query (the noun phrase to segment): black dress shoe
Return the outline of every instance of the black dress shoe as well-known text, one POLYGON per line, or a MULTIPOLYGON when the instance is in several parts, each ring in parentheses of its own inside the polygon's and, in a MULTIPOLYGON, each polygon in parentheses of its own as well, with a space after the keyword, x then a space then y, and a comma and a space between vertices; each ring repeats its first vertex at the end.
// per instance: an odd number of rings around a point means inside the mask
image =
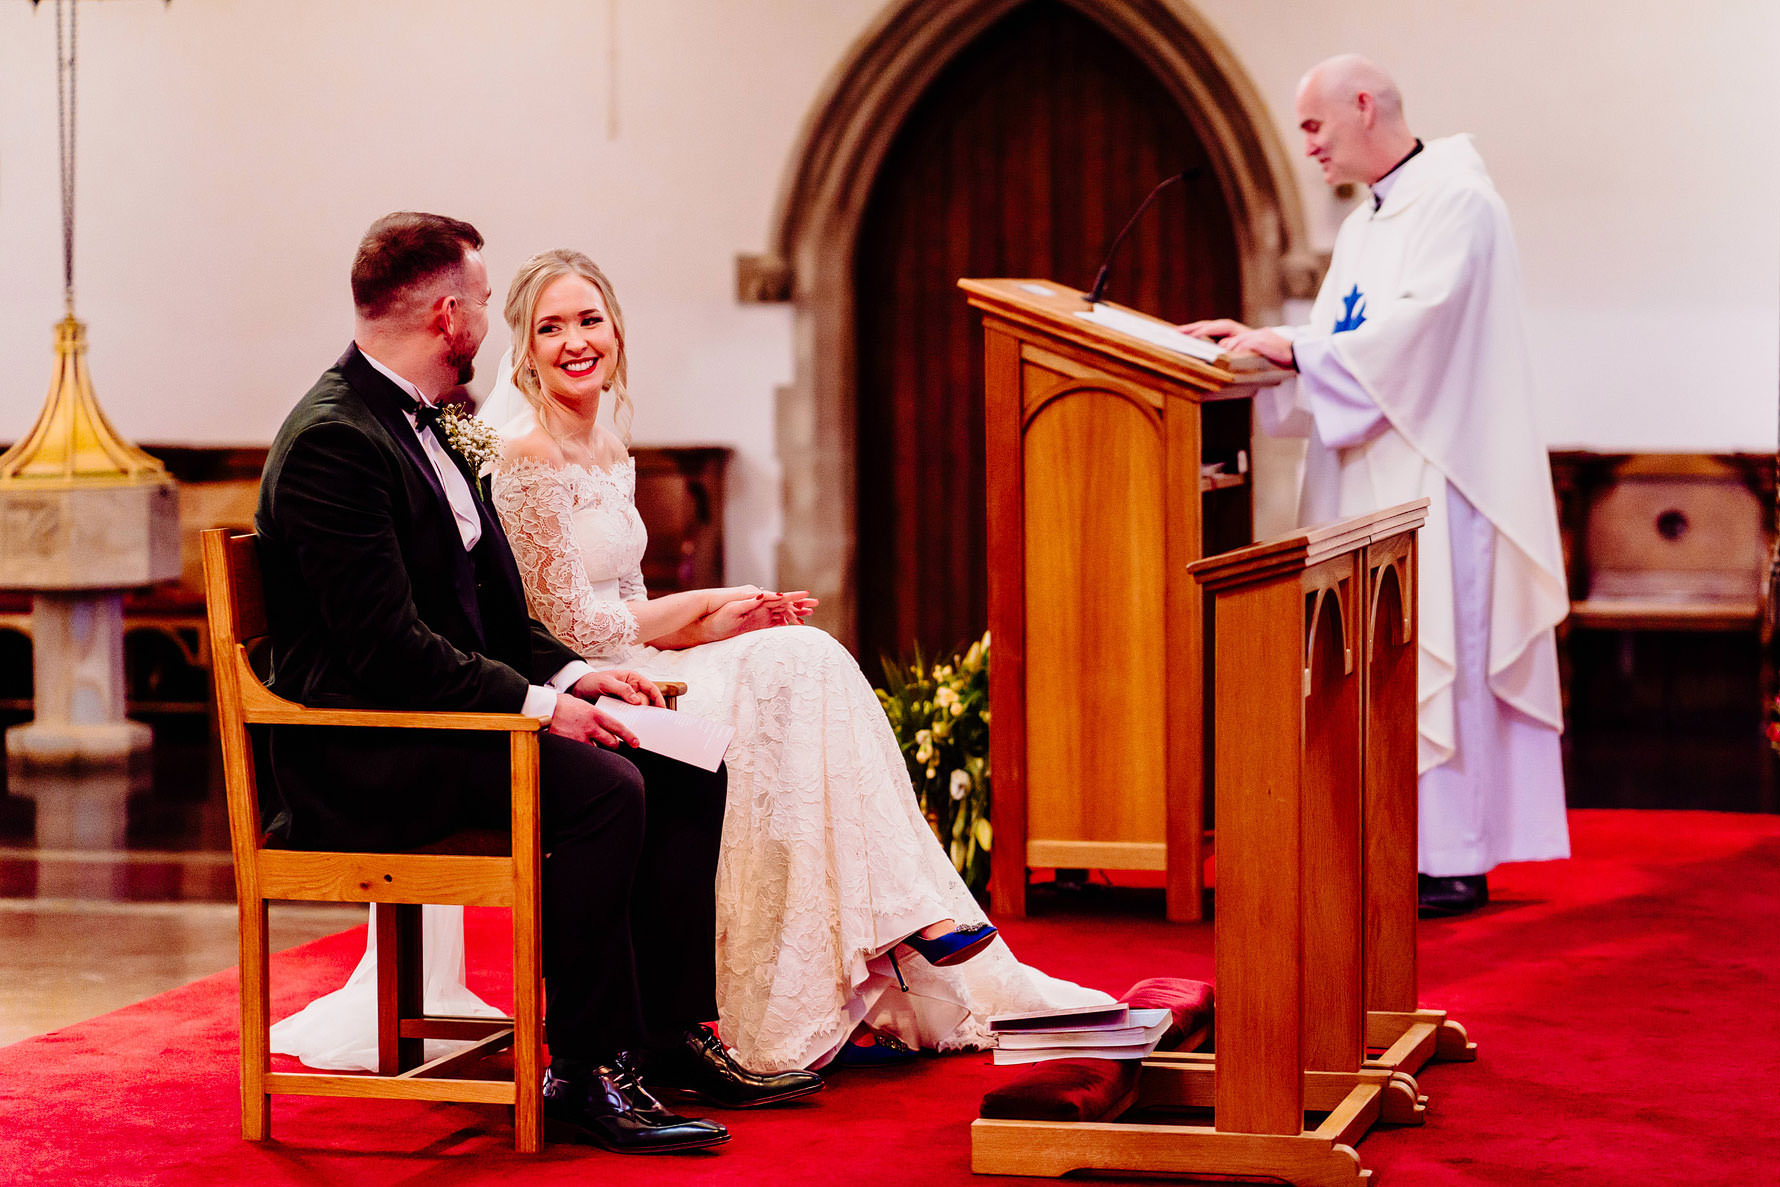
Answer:
POLYGON ((769 1074, 758 1074, 739 1065, 715 1034, 700 1025, 687 1029, 672 1047, 657 1052, 647 1067, 650 1080, 660 1088, 685 1093, 721 1107, 748 1108, 784 1102, 813 1094, 824 1086, 821 1077, 810 1071, 798 1070, 769 1074))
POLYGON ((604 1149, 622 1153, 670 1153, 710 1147, 730 1140, 730 1134, 722 1124, 704 1119, 690 1119, 671 1113, 643 1087, 634 1070, 621 1058, 608 1065, 559 1069, 556 1062, 546 1071, 542 1089, 544 1118, 604 1149))
POLYGON ((1426 918, 1448 917, 1468 913, 1488 903, 1487 875, 1480 874, 1471 876, 1437 877, 1418 875, 1418 900, 1419 916, 1426 918))

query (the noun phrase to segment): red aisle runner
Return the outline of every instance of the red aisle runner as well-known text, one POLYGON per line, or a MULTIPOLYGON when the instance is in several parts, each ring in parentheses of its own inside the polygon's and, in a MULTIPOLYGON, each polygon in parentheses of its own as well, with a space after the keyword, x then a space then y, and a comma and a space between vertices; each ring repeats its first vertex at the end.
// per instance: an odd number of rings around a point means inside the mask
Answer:
MULTIPOLYGON (((1751 1184, 1780 1182, 1780 1149, 1770 1134, 1780 1115, 1780 1030, 1775 1021, 1780 995, 1780 817, 1631 811, 1572 813, 1574 860, 1503 868, 1492 879, 1492 906, 1470 919, 1423 924, 1423 1000, 1453 1011, 1482 1046, 1479 1063, 1426 1068, 1420 1082, 1433 1101, 1425 1128, 1374 1131, 1359 1150, 1389 1187, 1458 1184, 1751 1184)), ((929 1058, 897 1071, 837 1073, 820 1096, 780 1110, 716 1115, 733 1124, 735 1140, 713 1153, 632 1159, 558 1144, 534 1158, 515 1156, 503 1111, 486 1107, 287 1098, 273 1102, 273 1142, 257 1146, 239 1140, 235 1058, 235 977, 232 971, 0 1052, 0 1183, 577 1183, 994 1184, 968 1175, 968 1125, 982 1092, 1003 1078, 983 1054, 929 1058)), ((1117 992, 1144 975, 1210 976, 1210 925, 1168 925, 1155 916, 1082 910, 1008 924, 1014 950, 1049 972, 1117 992)), ((363 948, 361 928, 274 958, 274 1010, 281 1014, 342 981, 363 948)), ((471 954, 505 951, 504 915, 471 912, 471 954)), ((504 1002, 508 986, 484 981, 475 987, 504 1002)))

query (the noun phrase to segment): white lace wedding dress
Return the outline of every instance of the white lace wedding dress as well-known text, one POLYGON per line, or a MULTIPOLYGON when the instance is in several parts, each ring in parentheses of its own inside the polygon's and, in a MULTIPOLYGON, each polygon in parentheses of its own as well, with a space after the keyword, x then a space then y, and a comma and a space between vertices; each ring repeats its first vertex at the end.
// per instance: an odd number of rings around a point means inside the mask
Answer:
MULTIPOLYGON (((1059 980, 1019 963, 1001 939, 967 963, 940 969, 904 949, 900 961, 909 992, 899 990, 886 952, 912 932, 945 917, 967 924, 984 918, 919 811, 902 756, 877 698, 849 653, 824 632, 804 626, 770 628, 683 650, 665 651, 636 644, 637 623, 624 602, 645 597, 640 568, 647 533, 633 506, 635 467, 629 460, 610 470, 550 466, 530 459, 495 469, 493 497, 525 581, 533 614, 597 666, 624 666, 689 685, 679 710, 730 723, 737 732, 728 752, 728 802, 717 881, 717 990, 722 1038, 756 1069, 820 1066, 833 1056, 862 1020, 916 1048, 947 1050, 985 1046, 988 1015, 1106 1001, 1106 994, 1059 980)), ((372 997, 333 1006, 324 997, 274 1029, 274 1048, 316 1066, 375 1066, 374 976, 364 977, 370 953, 353 979, 371 981, 372 997), (347 1045, 368 1056, 360 1064, 316 1062, 347 1045), (339 1042, 345 1012, 369 1046, 339 1042)), ((434 962, 462 964, 460 927, 428 954, 430 992, 434 962)))

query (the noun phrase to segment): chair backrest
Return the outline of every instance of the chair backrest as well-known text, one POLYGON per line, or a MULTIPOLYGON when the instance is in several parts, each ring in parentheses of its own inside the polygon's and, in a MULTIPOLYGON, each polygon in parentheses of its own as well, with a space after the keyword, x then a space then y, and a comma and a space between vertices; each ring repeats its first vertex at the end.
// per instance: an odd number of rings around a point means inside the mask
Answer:
POLYGON ((254 755, 245 720, 242 681, 257 680, 247 660, 247 646, 268 634, 256 535, 216 527, 201 534, 207 619, 211 643, 212 671, 232 844, 239 880, 242 868, 262 846, 254 755))
POLYGON ((218 642, 215 633, 219 624, 229 630, 233 642, 249 644, 266 635, 267 625, 256 536, 252 532, 240 533, 221 528, 203 533, 207 538, 214 534, 221 542, 217 557, 221 572, 213 579, 206 550, 205 586, 213 643, 218 642))

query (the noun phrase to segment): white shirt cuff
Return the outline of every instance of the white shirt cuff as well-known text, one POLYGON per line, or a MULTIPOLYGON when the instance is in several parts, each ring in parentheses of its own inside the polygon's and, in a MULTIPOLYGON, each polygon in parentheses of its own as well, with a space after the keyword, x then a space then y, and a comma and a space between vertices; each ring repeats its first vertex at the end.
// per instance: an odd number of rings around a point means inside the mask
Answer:
POLYGON ((558 695, 568 690, 583 676, 595 670, 589 664, 579 659, 567 664, 548 680, 548 686, 529 686, 521 711, 523 715, 530 716, 544 722, 550 721, 554 714, 558 695))
POLYGON ((581 660, 574 660, 564 666, 548 682, 550 687, 560 692, 566 692, 583 676, 595 671, 590 664, 581 660))
POLYGON ((554 714, 559 693, 550 687, 538 686, 529 686, 521 710, 522 715, 534 718, 548 724, 554 714))

